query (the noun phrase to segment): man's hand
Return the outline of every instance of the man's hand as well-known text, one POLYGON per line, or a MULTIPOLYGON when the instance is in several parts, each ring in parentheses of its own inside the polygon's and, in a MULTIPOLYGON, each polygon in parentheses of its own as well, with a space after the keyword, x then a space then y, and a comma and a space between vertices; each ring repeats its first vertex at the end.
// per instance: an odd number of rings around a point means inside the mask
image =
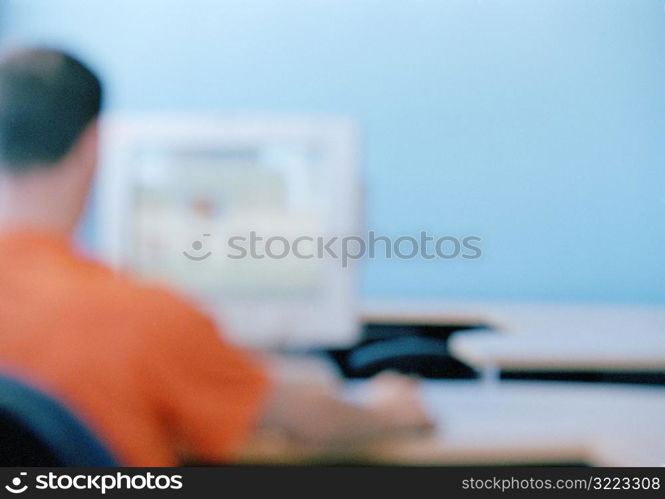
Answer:
POLYGON ((313 384, 284 379, 275 379, 272 396, 268 402, 262 420, 262 428, 279 432, 290 438, 305 444, 337 451, 345 448, 350 451, 373 440, 409 432, 430 430, 433 426, 420 401, 417 381, 394 374, 385 374, 368 381, 361 403, 350 403, 340 397, 339 387, 317 383, 313 384))
POLYGON ((419 382, 415 379, 391 372, 387 372, 378 375, 370 380, 366 407, 374 411, 380 418, 385 420, 388 426, 397 430, 411 430, 428 431, 433 429, 433 422, 426 412, 421 400, 419 390, 419 382))

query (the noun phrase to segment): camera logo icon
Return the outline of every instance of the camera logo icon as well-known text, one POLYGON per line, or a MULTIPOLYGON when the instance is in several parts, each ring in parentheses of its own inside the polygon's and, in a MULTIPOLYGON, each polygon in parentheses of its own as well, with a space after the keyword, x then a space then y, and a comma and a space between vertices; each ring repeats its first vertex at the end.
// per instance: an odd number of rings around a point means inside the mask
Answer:
POLYGON ((6 490, 10 492, 15 494, 19 494, 24 492, 28 489, 28 485, 26 484, 22 486, 22 477, 28 474, 25 472, 20 472, 19 476, 14 477, 11 481, 11 485, 5 485, 6 490))

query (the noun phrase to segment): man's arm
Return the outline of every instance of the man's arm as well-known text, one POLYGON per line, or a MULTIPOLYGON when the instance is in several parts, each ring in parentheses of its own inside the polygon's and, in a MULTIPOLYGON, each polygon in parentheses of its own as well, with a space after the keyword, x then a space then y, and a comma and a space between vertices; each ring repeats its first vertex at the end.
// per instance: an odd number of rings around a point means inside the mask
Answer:
POLYGON ((362 405, 350 403, 338 397, 333 387, 322 384, 316 385, 284 381, 276 381, 262 417, 261 425, 263 429, 277 429, 300 443, 322 449, 340 450, 351 449, 375 439, 400 433, 429 430, 433 427, 419 400, 416 382, 397 375, 384 375, 368 382, 368 400, 362 405))

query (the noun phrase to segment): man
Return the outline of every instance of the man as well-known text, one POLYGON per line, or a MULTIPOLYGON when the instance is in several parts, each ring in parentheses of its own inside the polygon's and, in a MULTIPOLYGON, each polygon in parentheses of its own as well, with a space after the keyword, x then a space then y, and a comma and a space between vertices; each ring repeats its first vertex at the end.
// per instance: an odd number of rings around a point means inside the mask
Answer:
POLYGON ((68 55, 53 50, 28 50, 11 54, 0 61, 0 369, 33 382, 66 403, 100 437, 123 464, 147 466, 177 465, 184 456, 200 461, 219 462, 234 460, 244 443, 263 429, 277 429, 293 439, 322 448, 336 448, 391 432, 425 428, 430 424, 419 404, 412 386, 402 385, 374 403, 360 407, 340 401, 322 387, 296 386, 271 378, 261 364, 246 353, 223 342, 211 321, 183 300, 164 290, 146 287, 76 255, 69 242, 83 210, 94 173, 98 149, 98 118, 102 97, 101 84, 89 69, 68 55))

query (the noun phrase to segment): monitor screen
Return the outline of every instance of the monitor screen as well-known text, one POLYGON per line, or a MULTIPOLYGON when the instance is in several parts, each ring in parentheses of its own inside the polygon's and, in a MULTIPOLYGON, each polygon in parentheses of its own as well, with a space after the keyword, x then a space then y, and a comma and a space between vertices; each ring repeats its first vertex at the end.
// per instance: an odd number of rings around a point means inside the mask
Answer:
POLYGON ((106 176, 103 209, 108 236, 105 246, 111 261, 135 274, 138 278, 173 288, 186 295, 219 319, 221 327, 241 342, 258 346, 336 345, 352 339, 357 328, 355 314, 355 267, 316 252, 320 240, 358 232, 359 227, 353 126, 344 123, 250 120, 169 120, 145 117, 138 119, 116 119, 106 123, 104 172, 106 176))

